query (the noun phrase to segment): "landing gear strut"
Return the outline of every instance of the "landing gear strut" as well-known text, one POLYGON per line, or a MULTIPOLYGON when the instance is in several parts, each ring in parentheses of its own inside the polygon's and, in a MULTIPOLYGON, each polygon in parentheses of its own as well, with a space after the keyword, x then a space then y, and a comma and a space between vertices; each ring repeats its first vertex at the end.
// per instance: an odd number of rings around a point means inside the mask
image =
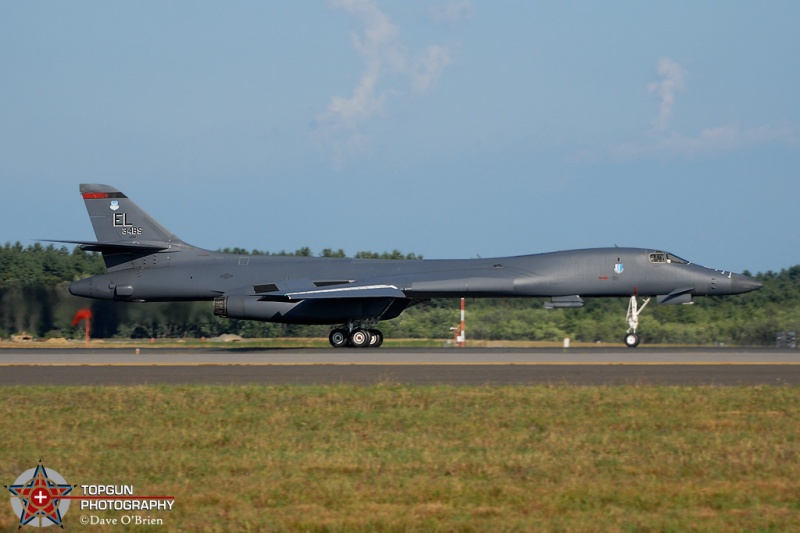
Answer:
POLYGON ((364 321, 362 322, 351 322, 344 326, 336 328, 330 332, 329 339, 330 344, 335 348, 350 346, 355 347, 376 348, 382 345, 384 337, 381 331, 376 329, 368 329, 368 323, 364 321))
POLYGON ((638 305, 637 296, 633 295, 630 299, 626 317, 629 327, 624 339, 626 345, 630 348, 634 348, 638 346, 640 342, 640 337, 637 335, 636 330, 638 326, 639 315, 644 309, 650 301, 650 298, 645 299, 640 308, 638 305))

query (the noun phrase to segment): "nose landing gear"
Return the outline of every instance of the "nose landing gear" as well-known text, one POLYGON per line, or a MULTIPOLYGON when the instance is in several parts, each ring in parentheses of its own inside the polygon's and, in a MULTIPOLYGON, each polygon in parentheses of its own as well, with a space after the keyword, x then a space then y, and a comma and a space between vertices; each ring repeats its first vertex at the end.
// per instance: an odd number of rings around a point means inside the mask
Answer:
POLYGON ((635 294, 630 299, 626 317, 629 327, 624 339, 626 346, 630 348, 634 348, 638 346, 641 340, 639 336, 636 332, 637 326, 638 328, 639 315, 644 309, 650 301, 650 298, 645 299, 640 308, 635 294))

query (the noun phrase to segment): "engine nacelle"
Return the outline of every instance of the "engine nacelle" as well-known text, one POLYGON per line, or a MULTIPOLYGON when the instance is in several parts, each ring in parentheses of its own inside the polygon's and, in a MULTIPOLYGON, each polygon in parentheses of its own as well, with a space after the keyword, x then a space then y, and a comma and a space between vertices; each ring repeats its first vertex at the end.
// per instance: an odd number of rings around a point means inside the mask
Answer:
POLYGON ((573 296, 560 296, 552 297, 550 302, 544 302, 544 308, 547 309, 572 308, 580 308, 584 306, 585 302, 580 296, 577 295, 573 296))
POLYGON ((226 318, 257 320, 275 322, 283 322, 279 319, 289 313, 303 302, 259 301, 258 296, 238 295, 225 296, 214 298, 214 315, 226 318))
POLYGON ((409 302, 401 299, 383 298, 313 299, 287 302, 283 301, 263 300, 257 295, 233 295, 214 298, 214 315, 226 318, 254 320, 293 324, 339 324, 358 319, 389 319, 398 316, 407 306, 409 302))

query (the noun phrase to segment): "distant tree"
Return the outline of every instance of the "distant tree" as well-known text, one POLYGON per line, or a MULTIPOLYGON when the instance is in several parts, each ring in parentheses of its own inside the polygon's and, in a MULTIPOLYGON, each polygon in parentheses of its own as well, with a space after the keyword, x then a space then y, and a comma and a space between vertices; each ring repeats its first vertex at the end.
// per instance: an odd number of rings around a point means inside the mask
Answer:
POLYGON ((324 248, 320 254, 321 257, 338 258, 345 258, 346 254, 343 249, 339 249, 335 251, 330 248, 324 248))
POLYGON ((360 251, 355 254, 355 259, 371 259, 394 260, 414 260, 423 259, 423 256, 414 254, 415 253, 404 254, 398 250, 394 250, 391 252, 386 252, 378 253, 367 251, 360 251))

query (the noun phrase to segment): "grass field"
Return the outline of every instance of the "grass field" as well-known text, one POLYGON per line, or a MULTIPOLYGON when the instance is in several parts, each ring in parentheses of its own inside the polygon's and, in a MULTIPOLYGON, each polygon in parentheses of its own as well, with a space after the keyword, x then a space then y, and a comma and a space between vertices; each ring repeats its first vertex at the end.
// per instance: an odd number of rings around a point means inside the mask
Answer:
MULTIPOLYGON (((131 484, 137 494, 175 495, 173 512, 136 513, 165 520, 162 526, 81 526, 77 501, 65 517, 66 530, 143 531, 716 531, 745 530, 786 531, 800 528, 800 387, 580 387, 558 386, 498 387, 414 387, 385 383, 372 386, 256 386, 18 387, 2 388, 0 479, 6 486, 40 460, 74 484, 131 484)), ((17 521, 8 503, 0 505, 0 530, 15 531, 17 521)), ((93 512, 98 517, 120 518, 123 512, 93 512)))

